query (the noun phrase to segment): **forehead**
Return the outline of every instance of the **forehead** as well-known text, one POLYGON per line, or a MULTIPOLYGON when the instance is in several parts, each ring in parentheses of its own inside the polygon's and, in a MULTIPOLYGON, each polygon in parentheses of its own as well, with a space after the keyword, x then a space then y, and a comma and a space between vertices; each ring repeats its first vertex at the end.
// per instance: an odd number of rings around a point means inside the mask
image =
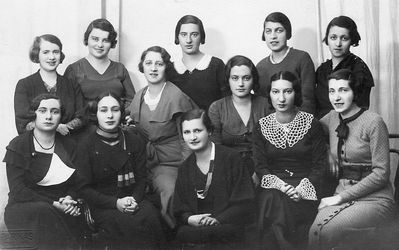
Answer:
POLYGON ((162 61, 163 61, 161 54, 162 53, 151 51, 147 52, 147 53, 145 57, 145 60, 162 61))
POLYGON ((337 26, 332 26, 329 31, 329 34, 334 34, 340 36, 344 35, 349 36, 349 30, 345 28, 337 26))
POLYGON ((180 32, 184 32, 188 33, 197 32, 199 33, 200 32, 199 25, 191 23, 186 23, 188 24, 182 24, 180 28, 180 32))
POLYGON ((281 23, 277 22, 271 22, 269 21, 265 23, 265 28, 272 29, 279 28, 283 28, 284 30, 284 26, 281 23))
POLYGON ((90 32, 90 36, 92 36, 102 38, 108 38, 109 34, 109 33, 110 32, 106 31, 96 28, 92 28, 94 29, 90 32))
POLYGON ((251 71, 248 66, 244 65, 239 65, 241 66, 234 66, 231 68, 230 75, 246 75, 251 74, 251 71))
POLYGON ((60 49, 58 45, 54 43, 52 43, 48 41, 41 39, 40 46, 40 50, 58 50, 60 49))
POLYGON ((282 89, 293 88, 293 86, 292 82, 285 80, 281 79, 278 79, 278 80, 271 82, 271 88, 274 89, 282 89))
POLYGON ((205 127, 201 118, 196 118, 198 119, 187 120, 183 121, 182 124, 182 129, 185 130, 190 130, 197 129, 199 128, 204 129, 205 127))
POLYGON ((342 87, 346 88, 350 88, 349 81, 347 80, 342 79, 338 80, 334 79, 330 79, 328 83, 329 84, 329 88, 335 88, 333 89, 344 88, 342 87))
POLYGON ((53 109, 55 108, 60 109, 60 101, 56 99, 47 99, 45 100, 41 100, 40 105, 39 103, 38 109, 40 108, 53 109))
POLYGON ((99 101, 98 106, 99 107, 111 107, 118 106, 119 108, 119 104, 118 102, 114 97, 110 96, 106 96, 104 97, 99 101))

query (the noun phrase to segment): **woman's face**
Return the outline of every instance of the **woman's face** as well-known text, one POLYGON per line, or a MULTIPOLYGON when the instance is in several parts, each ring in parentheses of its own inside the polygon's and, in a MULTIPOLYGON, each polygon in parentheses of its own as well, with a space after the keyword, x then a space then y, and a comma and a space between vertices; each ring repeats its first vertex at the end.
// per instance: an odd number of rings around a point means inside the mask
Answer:
POLYGON ((39 56, 38 56, 41 69, 48 72, 55 71, 60 63, 61 55, 61 51, 58 45, 45 40, 41 39, 40 46, 39 56))
POLYGON ((232 94, 233 95, 237 97, 242 98, 247 96, 250 95, 250 91, 252 90, 253 84, 253 79, 250 68, 248 66, 242 65, 240 66, 234 66, 231 68, 229 80, 229 84, 232 94))
POLYGON ((197 118, 199 119, 187 120, 183 121, 182 126, 182 130, 183 138, 188 147, 195 152, 201 151, 206 149, 209 143, 209 137, 210 135, 203 122, 201 118, 197 118))
POLYGON ((266 22, 264 32, 265 40, 267 44, 268 48, 274 52, 279 52, 286 48, 287 46, 287 34, 286 30, 281 23, 275 22, 266 22))
POLYGON ((328 36, 328 46, 331 54, 333 58, 339 59, 343 58, 350 52, 351 40, 348 29, 337 26, 332 26, 329 31, 328 36))
POLYGON ((36 118, 34 122, 35 124, 35 129, 42 131, 56 131, 61 119, 61 108, 60 101, 56 99, 45 99, 47 100, 42 100, 39 105, 35 112, 36 116, 36 118))
POLYGON ((354 104, 353 100, 354 98, 354 93, 350 86, 349 85, 349 81, 344 79, 338 80, 334 79, 330 79, 329 82, 329 99, 332 105, 336 112, 341 113, 342 116, 345 116, 349 114, 353 110, 354 104))
POLYGON ((294 91, 292 82, 286 80, 280 79, 275 81, 271 82, 271 85, 270 96, 273 107, 275 108, 276 112, 291 112, 295 107, 295 91, 294 91))
POLYGON ((161 54, 157 52, 149 51, 146 55, 143 62, 143 68, 144 74, 148 82, 149 83, 153 84, 164 83, 166 80, 165 72, 166 70, 166 65, 163 60, 161 54))
POLYGON ((87 46, 89 51, 89 54, 98 59, 102 59, 107 57, 111 47, 111 42, 109 39, 109 32, 96 28, 94 28, 90 33, 88 38, 88 42, 87 46))
POLYGON ((183 53, 191 55, 199 53, 199 49, 201 42, 201 38, 199 26, 196 24, 189 23, 187 24, 182 24, 180 28, 180 31, 178 37, 179 43, 183 52, 183 53))
POLYGON ((105 97, 101 99, 98 103, 97 116, 98 121, 98 125, 102 130, 111 132, 116 130, 119 125, 121 117, 121 108, 117 100, 111 96, 105 96, 105 97))

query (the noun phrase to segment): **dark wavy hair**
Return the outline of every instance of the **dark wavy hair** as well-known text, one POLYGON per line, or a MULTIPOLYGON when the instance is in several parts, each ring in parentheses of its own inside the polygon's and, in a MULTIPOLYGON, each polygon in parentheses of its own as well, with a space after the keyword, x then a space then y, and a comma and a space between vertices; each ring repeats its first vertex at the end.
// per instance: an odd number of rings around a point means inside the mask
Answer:
POLYGON ((161 57, 166 66, 165 73, 165 80, 169 80, 171 74, 172 68, 173 70, 173 65, 171 61, 171 57, 169 53, 163 47, 157 46, 152 46, 144 51, 141 56, 140 61, 138 65, 139 71, 142 73, 144 73, 143 65, 145 58, 148 53, 149 52, 153 52, 160 53, 161 55, 161 57))
POLYGON ((351 45, 355 47, 359 45, 359 41, 361 40, 360 34, 358 32, 356 23, 349 17, 347 16, 340 16, 333 18, 328 25, 326 29, 325 38, 324 36, 323 41, 327 46, 328 44, 328 35, 331 28, 331 27, 336 26, 348 29, 350 38, 351 40, 351 45))
POLYGON ((284 14, 280 12, 273 12, 267 16, 264 22, 263 26, 262 41, 265 41, 265 28, 266 22, 272 22, 279 23, 283 26, 286 31, 287 39, 288 41, 292 36, 292 27, 289 18, 284 14))
POLYGON ((185 24, 189 24, 189 23, 198 25, 200 33, 201 40, 201 44, 204 44, 205 42, 205 32, 203 24, 201 20, 197 17, 193 15, 186 15, 182 17, 178 22, 175 29, 175 44, 179 44, 179 40, 178 38, 180 31, 182 25, 185 24))
POLYGON ((62 51, 62 44, 60 40, 57 36, 50 34, 43 34, 45 35, 37 36, 35 37, 32 45, 29 52, 29 57, 31 61, 35 63, 39 63, 39 59, 40 47, 42 41, 47 41, 54 44, 58 45, 61 54, 60 59, 60 63, 62 63, 65 57, 65 55, 62 51))
POLYGON ((258 72, 256 67, 250 59, 244 56, 240 55, 237 55, 228 60, 225 66, 225 78, 226 92, 230 94, 231 94, 231 90, 229 86, 229 82, 231 70, 234 66, 246 66, 250 69, 253 82, 252 90, 253 89, 255 93, 260 88, 258 72))
POLYGON ((268 101, 271 106, 272 106, 271 98, 270 97, 270 93, 273 80, 274 81, 281 80, 285 80, 291 82, 292 84, 293 89, 295 93, 294 105, 298 107, 302 106, 302 100, 301 83, 298 77, 294 76, 296 75, 289 71, 281 71, 271 76, 270 80, 270 84, 267 86, 266 90, 268 97, 268 101))
POLYGON ((349 86, 352 90, 354 94, 353 102, 357 104, 357 102, 363 90, 362 86, 356 78, 356 77, 352 72, 350 69, 342 69, 335 71, 328 75, 327 79, 328 81, 332 79, 339 80, 347 80, 349 86))
POLYGON ((61 117, 60 122, 62 119, 62 117, 64 113, 64 108, 60 98, 54 94, 50 93, 42 93, 33 98, 30 104, 29 110, 28 113, 28 117, 30 121, 34 121, 36 118, 36 113, 35 113, 39 107, 42 100, 46 100, 53 99, 58 100, 60 104, 61 117))
POLYGON ((89 36, 93 29, 96 28, 104 31, 109 32, 108 39, 110 40, 111 44, 111 48, 115 48, 117 41, 116 36, 117 38, 117 33, 112 25, 108 20, 101 18, 93 21, 89 24, 84 34, 84 45, 88 46, 88 42, 89 36))
POLYGON ((183 134, 182 128, 182 124, 184 121, 188 121, 200 118, 205 126, 209 133, 212 133, 214 129, 214 127, 206 111, 202 109, 193 109, 191 110, 186 112, 181 115, 180 122, 179 126, 180 126, 181 133, 183 134))
POLYGON ((98 108, 98 103, 105 97, 109 96, 115 99, 118 103, 120 108, 121 114, 121 116, 119 122, 119 126, 123 120, 125 116, 125 112, 124 103, 123 101, 118 95, 111 91, 101 93, 99 96, 97 96, 95 100, 88 103, 88 111, 91 115, 91 117, 95 119, 96 123, 98 124, 97 114, 98 108))

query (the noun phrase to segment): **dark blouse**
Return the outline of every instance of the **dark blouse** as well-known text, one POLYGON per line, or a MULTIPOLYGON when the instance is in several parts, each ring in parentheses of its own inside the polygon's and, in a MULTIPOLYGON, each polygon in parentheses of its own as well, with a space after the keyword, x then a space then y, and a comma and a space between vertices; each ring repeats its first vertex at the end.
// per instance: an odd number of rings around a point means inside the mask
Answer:
POLYGON ((81 173, 86 179, 91 189, 84 189, 81 194, 93 207, 108 208, 115 208, 117 199, 128 196, 133 196, 137 202, 143 201, 146 182, 147 171, 146 166, 146 161, 145 144, 140 137, 128 131, 124 131, 126 149, 122 146, 122 142, 115 145, 111 146, 103 142, 97 133, 94 131, 79 144, 76 161, 76 165, 81 173), (133 168, 135 183, 129 186, 118 187, 117 179, 118 171, 130 163, 133 168))
POLYGON ((328 60, 319 66, 316 72, 316 86, 315 90, 316 104, 316 118, 320 119, 329 112, 333 108, 329 100, 328 87, 328 81, 327 79, 328 75, 340 69, 349 69, 352 71, 361 87, 360 88, 361 91, 358 98, 357 103, 358 106, 368 109, 370 104, 370 95, 371 89, 374 85, 373 77, 368 67, 364 61, 361 58, 351 53, 346 57, 332 70, 332 59, 328 60))
MULTIPOLYGON (((21 134, 26 131, 26 125, 31 121, 33 116, 29 111, 31 102, 37 95, 48 92, 40 75, 39 71, 18 81, 15 91, 14 99, 15 121, 18 133, 21 134)), ((78 113, 83 108, 83 98, 80 86, 71 82, 66 78, 60 75, 57 75, 56 94, 61 100, 64 110, 62 117, 61 123, 65 124, 69 122, 73 119, 79 116, 78 113)))
POLYGON ((242 163, 241 157, 233 150, 220 145, 215 145, 215 150, 214 169, 212 181, 208 191, 206 202, 199 207, 196 190, 196 185, 201 185, 198 181, 197 176, 198 167, 196 163, 196 158, 194 153, 187 158, 179 169, 178 175, 175 188, 174 205, 174 212, 177 220, 182 224, 187 224, 189 216, 205 212, 210 213, 222 224, 230 223, 235 224, 239 224, 246 216, 251 214, 252 202, 254 198, 254 189, 248 172, 242 163))

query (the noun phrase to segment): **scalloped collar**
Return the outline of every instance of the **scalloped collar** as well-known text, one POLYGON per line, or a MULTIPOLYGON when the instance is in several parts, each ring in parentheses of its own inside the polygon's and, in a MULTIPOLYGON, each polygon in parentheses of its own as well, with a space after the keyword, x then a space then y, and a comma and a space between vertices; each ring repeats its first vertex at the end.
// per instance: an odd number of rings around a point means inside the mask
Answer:
POLYGON ((195 69, 199 70, 203 70, 207 69, 211 61, 212 57, 211 55, 205 54, 204 55, 202 58, 194 68, 192 71, 189 71, 181 59, 174 62, 174 67, 176 71, 180 74, 184 74, 187 71, 191 72, 195 70, 195 69))

